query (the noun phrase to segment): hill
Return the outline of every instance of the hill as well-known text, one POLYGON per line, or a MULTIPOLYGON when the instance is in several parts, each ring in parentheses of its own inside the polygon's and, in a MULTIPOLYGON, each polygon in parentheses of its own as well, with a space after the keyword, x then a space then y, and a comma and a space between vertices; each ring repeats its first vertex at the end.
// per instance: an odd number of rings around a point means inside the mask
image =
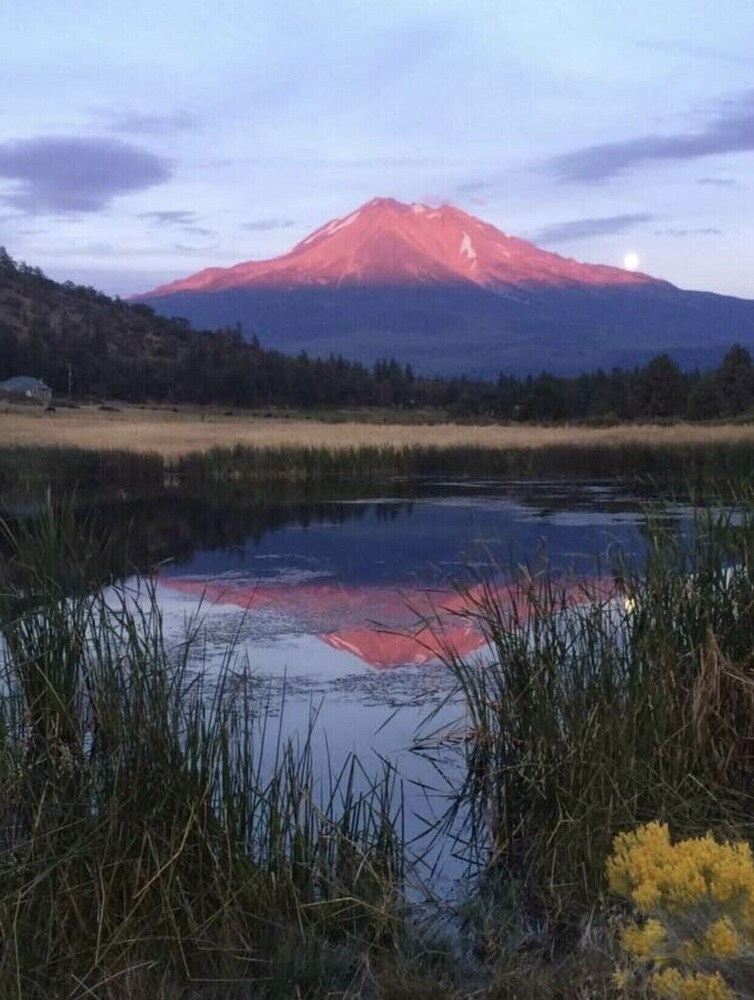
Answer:
POLYGON ((390 355, 422 372, 488 377, 496 371, 574 373, 588 369, 642 364, 659 351, 669 352, 682 366, 711 367, 733 340, 754 348, 754 302, 708 293, 681 290, 667 282, 624 269, 582 263, 542 250, 450 205, 438 208, 377 198, 344 218, 329 221, 279 258, 204 270, 138 297, 165 316, 184 316, 200 326, 240 324, 246 336, 259 335, 267 345, 292 354, 302 350, 323 357, 333 352, 366 363, 390 355))
POLYGON ((94 289, 50 280, 37 268, 16 262, 0 247, 0 379, 24 374, 43 378, 59 397, 69 394, 78 399, 109 397, 127 401, 208 404, 249 408, 290 407, 303 409, 383 407, 416 411, 419 419, 428 410, 449 416, 509 420, 569 420, 608 416, 620 418, 687 416, 706 418, 741 415, 754 408, 754 366, 748 351, 740 345, 730 348, 717 371, 683 373, 667 354, 655 357, 645 366, 626 370, 594 371, 570 378, 545 373, 525 378, 493 371, 489 379, 420 377, 410 367, 383 358, 370 367, 335 355, 322 360, 303 353, 292 357, 243 339, 238 328, 196 331, 185 321, 156 315, 150 306, 112 299, 94 289))
POLYGON ((75 395, 108 395, 131 399, 133 387, 139 385, 144 396, 160 395, 165 381, 174 379, 176 369, 188 355, 198 335, 190 329, 188 322, 157 317, 150 308, 111 298, 90 287, 52 281, 37 268, 13 260, 4 248, 0 248, 0 374, 4 377, 24 373, 40 376, 60 394, 70 387, 75 395))
MULTIPOLYGON (((113 299, 90 287, 52 281, 38 268, 16 261, 0 247, 0 379, 24 373, 45 379, 58 396, 71 392, 74 397, 107 397, 133 401, 163 401, 244 406, 297 405, 347 405, 382 401, 372 372, 336 358, 321 362, 292 358, 244 341, 237 329, 194 330, 186 320, 158 316, 149 306, 113 299)), ((395 365, 389 370, 395 378, 402 374, 395 365)))

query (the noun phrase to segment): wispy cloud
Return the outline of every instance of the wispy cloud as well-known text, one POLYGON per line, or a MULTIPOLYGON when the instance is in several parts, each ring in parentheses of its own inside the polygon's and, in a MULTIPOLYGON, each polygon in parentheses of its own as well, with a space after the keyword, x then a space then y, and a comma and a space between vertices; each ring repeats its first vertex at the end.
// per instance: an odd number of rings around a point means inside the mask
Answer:
POLYGON ((242 224, 240 228, 247 231, 253 231, 264 232, 279 229, 288 228, 296 224, 294 220, 275 218, 268 218, 255 220, 242 224))
POLYGON ((447 157, 423 157, 410 155, 389 157, 381 156, 375 156, 367 158, 353 158, 333 159, 328 156, 324 157, 317 156, 308 158, 308 162, 313 165, 326 164, 329 169, 343 170, 347 172, 358 171, 382 171, 394 169, 421 170, 441 167, 451 166, 460 161, 447 157))
POLYGON ((188 210, 155 210, 147 212, 139 213, 138 218, 146 221, 157 227, 164 228, 176 227, 179 231, 192 236, 216 236, 216 232, 209 228, 198 225, 199 216, 196 212, 188 210))
POLYGON ((197 217, 195 212, 187 210, 165 210, 161 211, 152 211, 140 213, 138 217, 160 225, 191 225, 196 221, 197 217))
POLYGON ((679 238, 700 235, 720 235, 722 231, 716 227, 677 228, 672 227, 654 231, 655 236, 669 236, 679 238))
POLYGON ((616 142, 587 146, 549 160, 548 168, 559 180, 582 182, 604 180, 646 162, 692 160, 710 155, 754 151, 754 92, 744 95, 702 129, 694 133, 655 134, 616 142))
POLYGON ((584 218, 550 225, 542 228, 531 237, 536 242, 550 244, 566 242, 597 236, 614 234, 622 232, 642 223, 652 221, 654 216, 648 213, 634 213, 598 218, 584 218))
POLYGON ((15 182, 16 189, 1 198, 6 204, 27 214, 95 212, 106 208, 114 197, 151 187, 164 182, 171 177, 171 168, 167 161, 151 153, 117 139, 43 137, 0 143, 0 177, 15 182))
POLYGON ((697 184, 705 186, 711 186, 728 187, 735 186, 738 182, 731 178, 711 177, 703 177, 698 179, 697 184))
MULTIPOLYGON (((83 241, 85 242, 68 243, 63 246, 45 248, 45 257, 65 259, 86 257, 122 259, 124 254, 124 248, 122 242, 112 243, 105 241, 83 241)), ((177 250, 183 253, 203 252, 216 249, 216 244, 200 246, 176 243, 159 246, 152 243, 141 245, 128 245, 128 257, 133 258, 146 258, 171 257, 177 250)))
POLYGON ((708 46, 683 44, 678 42, 672 42, 649 40, 637 40, 634 44, 638 47, 650 51, 654 51, 662 53, 670 53, 703 60, 721 61, 731 64, 750 65, 754 64, 754 56, 708 46))
POLYGON ((457 185, 456 189, 456 194, 461 195, 474 194, 483 191, 491 190, 495 185, 493 181, 474 181, 457 185))
POLYGON ((178 243, 174 243, 173 249, 181 253, 191 254, 196 253, 205 253, 216 249, 217 244, 212 244, 200 246, 178 243))
POLYGON ((176 109, 164 114, 145 113, 127 105, 118 105, 110 107, 98 107, 91 109, 91 113, 107 130, 123 134, 161 134, 192 130, 198 127, 200 121, 194 114, 182 109, 176 109))

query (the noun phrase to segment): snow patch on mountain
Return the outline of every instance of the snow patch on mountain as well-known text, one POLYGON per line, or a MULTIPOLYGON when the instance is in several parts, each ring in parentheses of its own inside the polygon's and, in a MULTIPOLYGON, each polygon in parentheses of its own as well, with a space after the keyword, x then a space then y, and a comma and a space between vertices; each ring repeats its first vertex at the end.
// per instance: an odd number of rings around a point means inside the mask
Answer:
POLYGON ((469 260, 473 261, 477 259, 477 254, 472 242, 471 238, 468 233, 464 232, 461 242, 459 252, 462 256, 466 256, 469 260))
POLYGON ((341 220, 337 220, 331 223, 323 230, 323 234, 332 235, 352 224, 360 215, 360 210, 358 210, 341 220))

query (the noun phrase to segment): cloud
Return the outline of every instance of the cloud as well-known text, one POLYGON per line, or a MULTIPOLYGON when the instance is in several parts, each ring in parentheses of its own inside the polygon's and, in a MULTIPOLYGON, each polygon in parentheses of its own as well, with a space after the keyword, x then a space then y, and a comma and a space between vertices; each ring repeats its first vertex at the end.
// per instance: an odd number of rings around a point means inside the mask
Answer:
POLYGON ((718 228, 714 227, 698 227, 696 228, 669 228, 662 230, 655 230, 654 235, 659 236, 668 236, 680 238, 695 235, 720 235, 722 231, 718 228))
POLYGON ((414 169, 421 170, 443 166, 450 167, 462 161, 446 157, 420 157, 411 155, 409 156, 375 156, 367 158, 346 159, 338 159, 316 156, 308 158, 307 162, 313 165, 325 164, 329 169, 342 170, 348 172, 359 170, 369 171, 374 170, 381 171, 393 169, 414 169))
POLYGON ((710 155, 754 151, 754 94, 748 93, 697 133, 655 134, 627 140, 584 147, 551 159, 548 165, 550 172, 563 181, 590 181, 603 180, 621 173, 640 164, 653 161, 686 161, 710 155))
POLYGON ((117 139, 89 138, 38 137, 33 139, 0 143, 0 177, 16 182, 17 189, 1 198, 7 205, 29 214, 95 212, 107 207, 114 197, 145 189, 170 179, 171 170, 167 161, 146 151, 117 139))
POLYGON ((196 212, 188 210, 158 210, 140 213, 137 218, 148 221, 158 226, 179 226, 180 231, 189 235, 208 236, 216 236, 216 231, 198 225, 198 216, 196 212))
POLYGON ((469 182, 457 185, 456 192, 458 195, 473 194, 491 189, 496 185, 490 181, 476 181, 474 182, 469 182))
POLYGON ((751 56, 736 52, 705 46, 684 44, 677 42, 668 42, 649 40, 637 40, 634 44, 638 47, 646 50, 680 55, 697 59, 721 61, 731 64, 752 65, 754 60, 751 56))
POLYGON ((161 225, 192 225, 196 220, 197 216, 195 212, 187 210, 164 210, 140 213, 138 217, 155 223, 161 225))
POLYGON ((199 120, 194 114, 182 109, 176 109, 166 114, 155 114, 143 113, 125 104, 112 107, 91 108, 91 113, 110 131, 128 134, 147 134, 151 135, 193 130, 198 126, 199 120))
POLYGON ((277 229, 288 228, 296 224, 294 220, 274 218, 270 218, 251 221, 240 226, 242 230, 263 232, 270 231, 277 229))
MULTIPOLYGON (((45 248, 45 258, 78 259, 93 257, 98 259, 113 258, 122 262, 126 256, 123 244, 119 242, 115 243, 100 241, 87 241, 79 243, 69 243, 59 246, 45 248)), ((170 245, 159 246, 152 243, 141 245, 129 245, 127 251, 128 259, 144 258, 171 257, 177 249, 183 252, 198 252, 204 249, 214 249, 214 246, 205 248, 177 243, 170 245)))
POLYGON ((534 241, 549 244, 572 241, 596 236, 616 234, 622 232, 639 224, 653 220, 654 216, 647 213, 635 213, 608 217, 579 219, 566 222, 553 224, 542 228, 532 237, 534 241))
POLYGON ((697 180, 698 185, 727 187, 736 185, 738 183, 733 179, 729 178, 709 177, 703 177, 697 180))
POLYGON ((216 249, 218 244, 212 244, 201 246, 192 245, 180 243, 176 243, 172 245, 174 250, 181 253, 193 254, 194 253, 205 253, 216 249))

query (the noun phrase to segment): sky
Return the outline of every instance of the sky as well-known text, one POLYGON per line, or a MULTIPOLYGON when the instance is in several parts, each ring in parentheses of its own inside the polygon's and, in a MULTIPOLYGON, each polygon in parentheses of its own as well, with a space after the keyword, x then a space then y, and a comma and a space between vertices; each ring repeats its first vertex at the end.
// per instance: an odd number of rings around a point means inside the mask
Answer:
POLYGON ((0 246, 59 280, 72 280, 127 297, 197 270, 283 254, 316 227, 378 196, 436 204, 448 202, 566 257, 619 266, 633 253, 641 270, 684 287, 754 298, 754 4, 749 0, 399 0, 161 0, 23 0, 0 0, 2 27, 0 146, 0 246))

